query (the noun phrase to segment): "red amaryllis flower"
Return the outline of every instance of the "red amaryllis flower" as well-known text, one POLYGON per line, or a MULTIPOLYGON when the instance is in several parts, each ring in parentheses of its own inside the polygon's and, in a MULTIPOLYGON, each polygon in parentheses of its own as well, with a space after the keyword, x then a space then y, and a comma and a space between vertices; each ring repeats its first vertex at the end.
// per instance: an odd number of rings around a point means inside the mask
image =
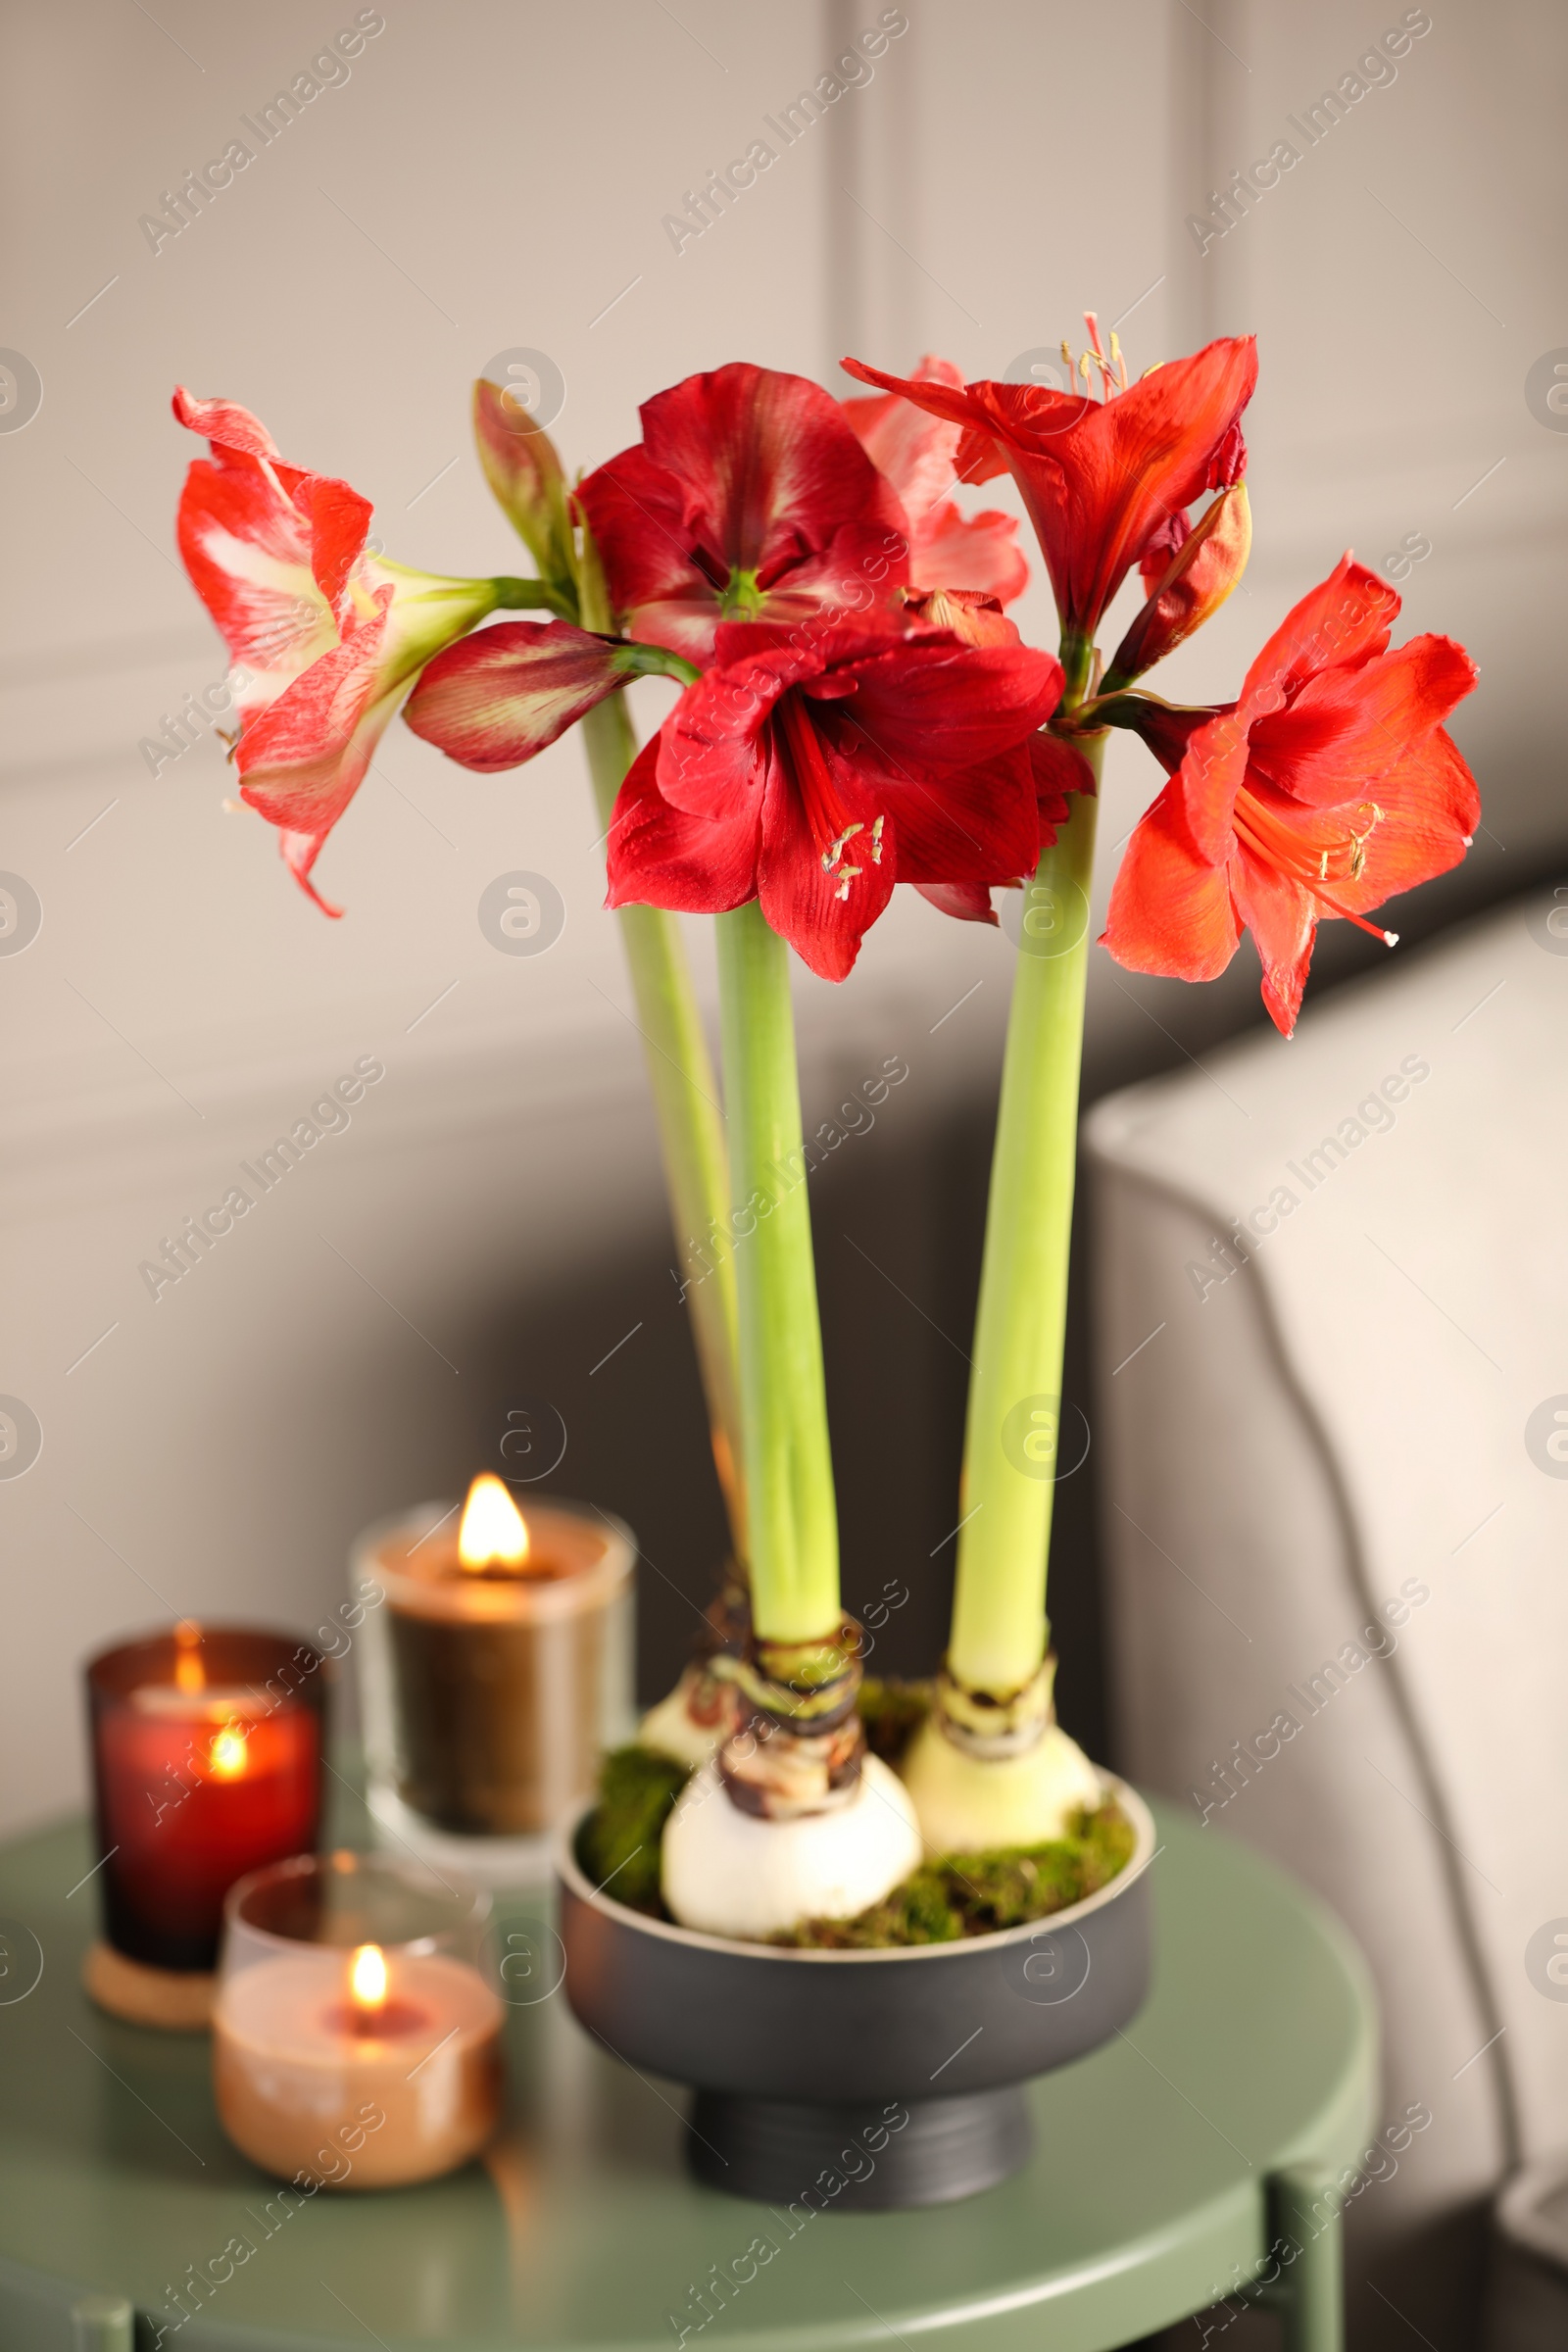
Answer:
POLYGON ((599 550, 616 616, 629 636, 669 648, 701 664, 710 660, 719 622, 762 619, 782 624, 832 607, 863 612, 907 578, 906 525, 899 499, 860 446, 836 401, 806 378, 739 362, 686 380, 641 407, 644 439, 590 474, 577 492, 599 550))
POLYGON ((197 400, 179 387, 172 404, 178 421, 208 438, 213 458, 189 468, 178 512, 178 546, 188 573, 229 648, 240 734, 232 756, 243 779, 240 796, 280 829, 282 856, 309 897, 331 915, 309 877, 323 840, 352 798, 405 691, 433 654, 481 620, 499 600, 495 581, 439 578, 406 569, 366 552, 371 505, 344 482, 284 464, 264 425, 235 403, 197 400))
MULTIPOLYGON (((898 494, 909 525, 909 584, 917 590, 956 588, 978 592, 1004 604, 1020 596, 1028 581, 1028 566, 1016 543, 1016 518, 992 509, 966 517, 949 495, 957 478, 956 459, 963 432, 961 425, 914 407, 897 393, 842 402, 844 413, 868 455, 898 494)), ((928 355, 918 363, 913 378, 962 390, 962 373, 950 362, 928 355)))
POLYGON ((1341 916, 1394 945, 1394 936, 1363 918, 1384 900, 1455 865, 1467 849, 1480 813, 1475 782, 1442 722, 1475 682, 1476 668, 1463 649, 1447 638, 1423 634, 1391 654, 1387 642, 1401 600, 1386 582, 1348 557, 1288 615, 1250 667, 1239 703, 1221 710, 1176 710, 1135 695, 1111 697, 1097 715, 1141 731, 1172 777, 1133 833, 1112 892, 1103 944, 1127 968, 1196 980, 1214 977, 1229 964, 1244 927, 1250 930, 1263 966, 1262 995, 1276 1026, 1289 1037, 1299 1005, 1318 920, 1341 916))
MULTIPOLYGON (((1056 841, 1058 828, 1067 818, 1070 792, 1096 792, 1095 776, 1077 748, 1058 737, 1039 731, 1029 737, 1026 748, 1036 792, 1039 834, 1034 854, 1015 880, 1033 869, 1044 850, 1056 841)), ((1016 626, 1004 614, 995 599, 957 589, 906 597, 904 612, 928 625, 951 629, 963 643, 977 645, 1021 643, 1016 626)), ((998 925, 989 882, 952 881, 916 885, 919 895, 954 918, 998 925)))
POLYGON ((726 624, 716 632, 715 664, 685 696, 625 779, 609 841, 610 904, 644 903, 696 911, 723 911, 759 898, 767 920, 823 978, 843 979, 854 965, 863 934, 887 905, 895 882, 1003 881, 1034 865, 1040 831, 1026 743, 1061 696, 1062 672, 1054 658, 1019 645, 965 646, 945 630, 901 636, 891 622, 836 622, 791 633, 760 624, 726 624))
POLYGON ((426 665, 403 713, 410 729, 466 767, 485 773, 508 769, 530 760, 630 677, 663 666, 663 655, 651 663, 645 647, 621 644, 558 621, 498 623, 447 648, 426 665))
POLYGON ((1018 483, 1046 559, 1063 630, 1090 640, 1107 604, 1161 527, 1208 489, 1230 486, 1246 469, 1239 420, 1256 379, 1255 346, 1252 337, 1215 340, 1195 356, 1161 366, 1129 387, 1114 345, 1109 359, 1101 358, 1096 333, 1096 356, 1104 395, 1101 400, 1040 386, 981 379, 959 390, 926 379, 902 379, 846 359, 845 369, 964 428, 956 461, 960 479, 979 482, 1009 469, 1018 483))

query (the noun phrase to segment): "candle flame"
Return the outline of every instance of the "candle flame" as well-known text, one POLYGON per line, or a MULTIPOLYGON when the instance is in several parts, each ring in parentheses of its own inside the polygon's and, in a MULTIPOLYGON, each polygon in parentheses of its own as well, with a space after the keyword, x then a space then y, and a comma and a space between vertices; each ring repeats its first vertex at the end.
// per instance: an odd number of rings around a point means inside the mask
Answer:
POLYGON ((176 1624, 173 1637, 175 1644, 174 1677, 175 1687, 183 1693, 198 1693, 206 1688, 206 1677, 200 1653, 201 1629, 193 1620, 185 1619, 176 1624))
POLYGON ((384 1954, 378 1945, 368 1943, 356 1949, 350 1971, 350 1984, 353 1999, 358 2009, 368 2012, 380 2011, 386 2000, 388 1974, 384 1954))
POLYGON ((247 1757, 247 1733, 237 1722, 229 1722, 215 1735, 210 1744, 210 1764, 215 1775, 221 1779, 235 1779, 245 1772, 247 1757))
POLYGON ((493 1564, 521 1568, 529 1559, 528 1530, 505 1484, 493 1474, 483 1472, 472 1482, 461 1521, 458 1549, 463 1568, 475 1572, 493 1564))

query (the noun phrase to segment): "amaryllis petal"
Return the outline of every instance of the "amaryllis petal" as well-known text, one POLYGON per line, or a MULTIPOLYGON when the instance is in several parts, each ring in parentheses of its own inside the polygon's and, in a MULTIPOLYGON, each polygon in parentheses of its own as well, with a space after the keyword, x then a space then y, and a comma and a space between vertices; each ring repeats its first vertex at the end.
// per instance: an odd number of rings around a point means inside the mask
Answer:
POLYGON ((1054 657, 1021 644, 965 646, 916 640, 845 664, 842 675, 856 686, 850 721, 864 740, 868 757, 894 772, 927 773, 934 760, 940 770, 971 766, 1025 739, 1054 712, 1062 693, 1062 669, 1054 657))
POLYGON ((1027 744, 1038 798, 1043 811, 1049 803, 1059 803, 1058 817, 1064 821, 1066 813, 1066 795, 1076 792, 1094 796, 1098 789, 1094 773, 1083 755, 1073 745, 1041 731, 1031 736, 1027 744))
POLYGON ((739 805, 733 814, 716 818, 691 815, 664 798, 656 781, 662 743, 657 735, 642 750, 621 786, 607 843, 608 906, 649 903, 679 911, 722 912, 749 902, 757 893, 757 869, 761 828, 761 794, 739 805))
MULTIPOLYGON (((1016 879, 1020 881, 1033 871, 1044 850, 1054 845, 1069 813, 1069 794, 1076 792, 1096 793, 1098 784, 1088 762, 1074 746, 1045 732, 1031 734, 1023 748, 1034 797, 1034 821, 1019 860, 1016 879)), ((941 910, 959 919, 997 924, 989 883, 915 883, 920 895, 941 910)), ((901 874, 906 862, 907 824, 901 831, 901 874)))
POLYGON ((353 796, 397 707, 396 693, 376 693, 386 613, 392 591, 383 587, 378 618, 315 662, 243 731, 233 757, 241 777, 241 797, 292 839, 282 847, 291 870, 324 911, 334 915, 342 911, 321 900, 308 879, 321 845, 353 796))
POLYGON ((1387 580, 1358 564, 1348 552, 1331 574, 1299 601, 1265 644, 1248 671, 1240 701, 1246 707, 1272 690, 1289 701, 1320 670, 1342 666, 1355 669, 1386 650, 1402 600, 1387 580))
POLYGON ((841 982, 854 966, 863 933, 885 908, 894 888, 896 843, 885 802, 864 786, 853 767, 833 765, 831 784, 836 856, 823 855, 807 774, 814 760, 826 765, 808 721, 792 709, 791 759, 771 760, 763 792, 757 893, 765 919, 820 977, 841 982))
POLYGON ((686 381, 645 403, 640 413, 649 460, 683 486, 688 520, 713 534, 710 545, 734 572, 754 573, 761 587, 770 587, 808 551, 822 546, 845 520, 867 520, 903 527, 903 509, 870 466, 831 396, 806 378, 738 362, 686 381))
POLYGON ((691 377, 642 406, 643 441, 591 473, 577 492, 600 554, 614 610, 630 635, 703 663, 712 658, 713 632, 722 619, 790 617, 836 604, 858 608, 907 580, 906 521, 896 494, 865 454, 832 396, 804 378, 738 363, 691 377), (861 538, 845 543, 838 535, 853 526, 861 538))
POLYGON ((315 577, 311 526, 269 465, 215 444, 215 462, 198 461, 189 468, 177 514, 177 542, 187 572, 227 645, 233 666, 233 687, 241 724, 267 706, 311 662, 340 640, 336 615, 315 577))
POLYGON ((691 628, 700 629, 699 645, 710 643, 717 596, 714 580, 694 559, 694 541, 686 522, 686 500, 682 485, 655 465, 640 443, 600 466, 579 487, 578 497, 593 533, 613 605, 631 633, 646 642, 669 643, 650 614, 669 607, 690 612, 677 652, 692 653, 691 628))
POLYGON ((1009 881, 1033 871, 1042 850, 1039 808, 1028 750, 1020 745, 988 760, 942 775, 940 785, 912 784, 898 800, 897 878, 913 883, 940 883, 967 868, 1009 881))
MULTIPOLYGON (((1016 543, 1016 518, 993 510, 966 518, 950 495, 959 477, 956 463, 963 427, 918 407, 895 393, 873 398, 847 400, 841 405, 858 438, 900 497, 909 527, 909 584, 917 590, 959 588, 982 592, 1005 603, 1021 594, 1028 581, 1028 566, 1016 543)), ((915 380, 962 391, 961 373, 951 362, 927 355, 915 368, 915 380)))
POLYGON ((1259 718, 1250 729, 1250 764, 1264 776, 1298 799, 1326 805, 1348 801, 1357 789, 1369 790, 1403 760, 1410 745, 1444 720, 1476 683, 1476 666, 1464 650, 1450 639, 1425 634, 1355 668, 1334 667, 1308 678, 1288 708, 1259 718))
POLYGON ((1238 917, 1250 933, 1262 967, 1261 990, 1265 1005, 1282 1035, 1291 1035, 1299 1010, 1315 937, 1318 909, 1311 896, 1295 878, 1245 850, 1231 862, 1230 881, 1238 917))
POLYGON ((1126 969, 1193 980, 1215 978, 1227 967, 1240 940, 1242 927, 1233 908, 1225 864, 1210 861, 1196 847, 1186 825, 1176 785, 1168 784, 1132 833, 1113 884, 1102 943, 1126 969))
POLYGON ((793 682, 802 663, 771 648, 714 667, 687 691, 662 730, 659 768, 660 789, 672 805, 696 816, 717 817, 735 814, 747 794, 760 795, 759 742, 775 705, 793 682))
MULTIPOLYGON (((963 425, 918 406, 895 392, 846 400, 841 405, 854 432, 877 467, 895 489, 912 528, 917 528, 931 510, 950 495, 956 479, 955 463, 963 425)), ((926 354, 913 370, 914 381, 941 385, 960 395, 964 386, 961 371, 951 362, 926 354)))
MULTIPOLYGON (((1474 777, 1447 732, 1439 726, 1377 783, 1376 825, 1371 839, 1377 854, 1366 858, 1359 875, 1348 875, 1335 886, 1335 897, 1348 910, 1363 913, 1461 861, 1480 822, 1480 796, 1474 777)), ((1347 822, 1364 821, 1359 803, 1347 813, 1347 822)))
POLYGON ((549 622, 504 622, 482 630, 446 649, 426 665, 403 714, 411 730, 462 764, 482 773, 513 768, 538 754, 627 679, 627 665, 613 643, 557 620, 549 622))
POLYGON ((911 526, 908 575, 914 588, 954 587, 980 592, 1006 604, 1020 596, 1029 582, 1028 564, 1017 543, 1017 519, 998 510, 985 510, 967 516, 950 500, 932 509, 919 524, 911 526))
POLYGON ((313 577, 325 602, 342 626, 343 601, 352 575, 364 553, 373 511, 371 504, 343 481, 321 476, 300 474, 292 486, 292 501, 306 525, 310 540, 310 558, 313 577))
POLYGON ((946 588, 937 590, 906 591, 902 608, 910 622, 948 631, 968 645, 1014 645, 1022 642, 1017 626, 1004 614, 996 595, 969 589, 946 588))
MULTIPOLYGON (((957 368, 927 376, 918 372, 907 379, 846 357, 841 364, 846 371, 859 381, 880 387, 887 393, 901 397, 930 415, 956 424, 961 431, 976 428, 978 414, 972 395, 977 387, 962 383, 957 368)), ((1004 459, 995 470, 1005 470, 1004 459)), ((963 478, 983 478, 964 474, 963 478)))
POLYGON ((1124 390, 1098 401, 1038 386, 981 380, 956 393, 948 385, 895 377, 846 359, 846 369, 966 428, 957 461, 964 479, 986 479, 1004 466, 1017 480, 1045 555, 1064 630, 1090 637, 1122 579, 1173 514, 1204 493, 1240 478, 1245 463, 1238 422, 1255 382, 1255 350, 1251 338, 1222 338, 1191 358, 1168 363, 1124 390))
POLYGON ((957 919, 980 922, 999 928, 999 918, 993 907, 990 885, 972 883, 916 884, 917 894, 940 910, 957 919))
POLYGON ((176 386, 172 403, 176 419, 200 436, 235 452, 263 461, 276 461, 281 456, 266 427, 250 412, 238 404, 216 399, 204 400, 191 395, 183 386, 176 386))
POLYGON ((325 838, 324 834, 294 831, 284 827, 278 833, 279 851, 285 864, 305 894, 322 913, 333 919, 340 919, 345 909, 325 900, 312 878, 312 871, 325 838))
POLYGON ((1190 734, 1179 769, 1182 804, 1187 829, 1199 852, 1218 862, 1228 855, 1232 838, 1235 801, 1248 776, 1249 730, 1245 714, 1238 710, 1219 712, 1205 725, 1190 734))

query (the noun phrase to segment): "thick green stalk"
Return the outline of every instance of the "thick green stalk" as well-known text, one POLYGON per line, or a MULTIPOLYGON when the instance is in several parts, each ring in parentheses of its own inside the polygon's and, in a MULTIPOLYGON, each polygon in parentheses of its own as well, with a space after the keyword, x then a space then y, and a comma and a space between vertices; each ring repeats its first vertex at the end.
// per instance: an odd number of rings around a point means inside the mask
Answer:
POLYGON ((837 1529, 788 968, 788 951, 754 902, 715 918, 720 976, 724 1079, 729 1130, 731 1195, 736 1205, 741 1381, 754 1626, 762 1641, 785 1642, 822 1641, 836 1634, 840 1620, 837 1529))
MULTIPOLYGON (((743 1479, 735 1273, 728 1243, 711 1248, 712 1234, 729 1234, 729 1183, 717 1083, 702 1024, 676 915, 652 906, 626 906, 618 913, 655 1101, 672 1218, 710 1418, 714 1456, 728 1514, 736 1560, 748 1559, 747 1512, 743 1479)), ((638 747, 622 696, 617 693, 589 712, 582 722, 600 819, 607 832, 612 821, 616 794, 638 747)))
MULTIPOLYGON (((948 1667, 960 1686, 1001 1696, 1021 1688, 1040 1667, 1046 1641, 1045 1592, 1060 1429, 1062 1372, 1097 799, 1075 794, 1057 844, 1044 852, 1033 883, 1026 886, 995 1144, 967 1419, 959 1544, 948 1667)), ((1081 746, 1098 774, 1103 739, 1089 738, 1081 746)))
POLYGON ((569 619, 576 619, 576 608, 557 588, 544 581, 505 575, 493 578, 490 584, 496 592, 497 609, 520 610, 544 609, 569 619))

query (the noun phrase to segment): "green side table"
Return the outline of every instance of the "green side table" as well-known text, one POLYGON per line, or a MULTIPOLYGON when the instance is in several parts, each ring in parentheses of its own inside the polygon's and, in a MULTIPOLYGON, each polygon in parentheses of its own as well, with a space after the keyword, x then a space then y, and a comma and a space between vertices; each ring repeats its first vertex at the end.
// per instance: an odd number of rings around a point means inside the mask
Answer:
POLYGON ((154 2034, 99 2015, 78 1989, 78 1964, 95 1926, 87 1831, 77 1823, 0 1848, 0 2349, 18 2352, 130 2352, 133 2306, 137 2352, 398 2352, 403 2346, 583 2348, 595 2352, 850 2352, 942 2336, 960 2352, 1106 2352, 1273 2276, 1291 2352, 1336 2352, 1342 2341, 1337 2177, 1359 2160, 1373 2121, 1376 2028, 1366 1970, 1343 1930, 1311 1898, 1239 1844, 1165 1809, 1154 1871, 1155 1986, 1146 2010, 1107 2047, 1032 2086, 1039 2151, 1015 2179, 966 2203, 906 2214, 856 2215, 850 2186, 825 2209, 773 2210, 698 2187, 682 2163, 682 2093, 618 2065, 578 2029, 556 1983, 561 1961, 540 1904, 510 1903, 500 1923, 529 1966, 511 2022, 510 2123, 486 2160, 434 2186, 363 2196, 288 2197, 227 2145, 215 2119, 205 2038, 154 2034))

